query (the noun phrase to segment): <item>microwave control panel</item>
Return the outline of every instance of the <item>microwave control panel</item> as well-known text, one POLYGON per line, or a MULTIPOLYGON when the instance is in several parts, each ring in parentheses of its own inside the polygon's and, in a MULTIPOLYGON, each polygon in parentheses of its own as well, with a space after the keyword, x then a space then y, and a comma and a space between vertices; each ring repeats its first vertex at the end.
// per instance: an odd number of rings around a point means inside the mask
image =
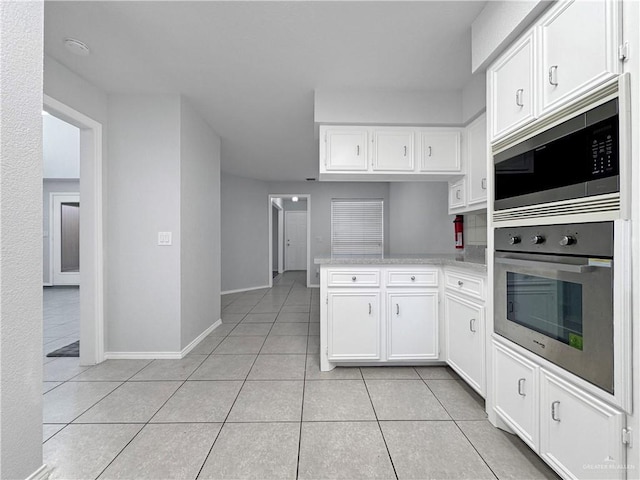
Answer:
POLYGON ((594 129, 591 134, 591 142, 590 142, 592 166, 592 175, 597 176, 605 176, 609 174, 616 174, 618 169, 617 160, 617 142, 615 137, 617 136, 613 130, 612 124, 608 123, 600 128, 594 129))

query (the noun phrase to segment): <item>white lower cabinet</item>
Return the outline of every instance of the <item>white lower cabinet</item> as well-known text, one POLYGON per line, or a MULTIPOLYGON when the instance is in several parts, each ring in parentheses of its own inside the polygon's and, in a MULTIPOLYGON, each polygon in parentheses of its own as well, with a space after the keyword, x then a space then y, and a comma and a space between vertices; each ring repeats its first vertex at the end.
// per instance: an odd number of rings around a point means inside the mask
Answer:
POLYGON ((538 376, 538 367, 513 351, 494 343, 493 368, 493 376, 494 408, 496 412, 534 451, 538 452, 539 443, 539 420, 538 399, 539 395, 538 376))
POLYGON ((625 426, 625 415, 621 412, 541 368, 540 425, 541 430, 540 443, 540 456, 565 478, 596 479, 626 479, 626 471, 622 467, 626 462, 626 449, 623 440, 623 430, 625 426))
POLYGON ((626 462, 626 447, 624 442, 626 421, 625 414, 548 370, 531 359, 525 357, 503 343, 493 340, 493 380, 494 410, 505 423, 558 473, 564 478, 577 479, 626 479, 624 466, 626 462))
POLYGON ((444 310, 446 330, 447 354, 447 363, 473 388, 484 397, 485 393, 485 345, 484 322, 484 306, 473 301, 446 292, 444 299, 444 310))
POLYGON ((330 361, 355 360, 377 360, 381 359, 380 338, 381 321, 380 310, 380 293, 376 291, 346 290, 328 292, 328 316, 327 320, 328 342, 328 357, 330 361))
POLYGON ((342 363, 381 364, 440 361, 439 324, 440 268, 408 266, 369 268, 352 266, 345 268, 333 267, 323 271, 321 293, 326 289, 326 317, 321 317, 321 355, 323 361, 333 365, 342 363))
POLYGON ((438 359, 438 291, 407 291, 387 293, 387 356, 388 360, 438 359))

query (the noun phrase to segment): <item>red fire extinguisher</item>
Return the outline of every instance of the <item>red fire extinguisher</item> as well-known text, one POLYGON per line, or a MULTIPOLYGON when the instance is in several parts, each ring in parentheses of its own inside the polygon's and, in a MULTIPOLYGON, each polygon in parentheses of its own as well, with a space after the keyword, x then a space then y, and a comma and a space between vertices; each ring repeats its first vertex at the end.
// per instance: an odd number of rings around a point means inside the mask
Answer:
POLYGON ((463 234, 463 215, 456 215, 454 222, 453 220, 454 225, 454 229, 455 249, 464 249, 463 234))

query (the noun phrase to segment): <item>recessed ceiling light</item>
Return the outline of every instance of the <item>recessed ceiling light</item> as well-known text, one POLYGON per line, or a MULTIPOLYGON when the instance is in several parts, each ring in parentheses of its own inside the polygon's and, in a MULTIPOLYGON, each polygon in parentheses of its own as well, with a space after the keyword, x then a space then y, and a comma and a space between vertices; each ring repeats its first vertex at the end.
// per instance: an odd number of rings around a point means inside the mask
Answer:
POLYGON ((87 56, 90 54, 90 50, 88 46, 81 41, 73 38, 64 38, 64 44, 69 51, 77 55, 82 56, 87 56))
POLYGON ((298 200, 299 200, 297 196, 293 196, 295 197, 292 197, 292 201, 294 202, 298 202, 298 200))

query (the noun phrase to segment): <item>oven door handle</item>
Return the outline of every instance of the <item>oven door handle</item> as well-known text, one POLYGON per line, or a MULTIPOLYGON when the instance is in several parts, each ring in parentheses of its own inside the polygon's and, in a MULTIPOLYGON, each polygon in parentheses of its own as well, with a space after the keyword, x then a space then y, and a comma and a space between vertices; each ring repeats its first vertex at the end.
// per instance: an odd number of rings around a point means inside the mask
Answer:
POLYGON ((594 267, 586 265, 576 265, 553 262, 545 262, 525 260, 510 258, 495 257, 495 262, 502 264, 516 266, 520 266, 538 268, 547 268, 559 271, 571 273, 584 273, 593 271, 594 267))

